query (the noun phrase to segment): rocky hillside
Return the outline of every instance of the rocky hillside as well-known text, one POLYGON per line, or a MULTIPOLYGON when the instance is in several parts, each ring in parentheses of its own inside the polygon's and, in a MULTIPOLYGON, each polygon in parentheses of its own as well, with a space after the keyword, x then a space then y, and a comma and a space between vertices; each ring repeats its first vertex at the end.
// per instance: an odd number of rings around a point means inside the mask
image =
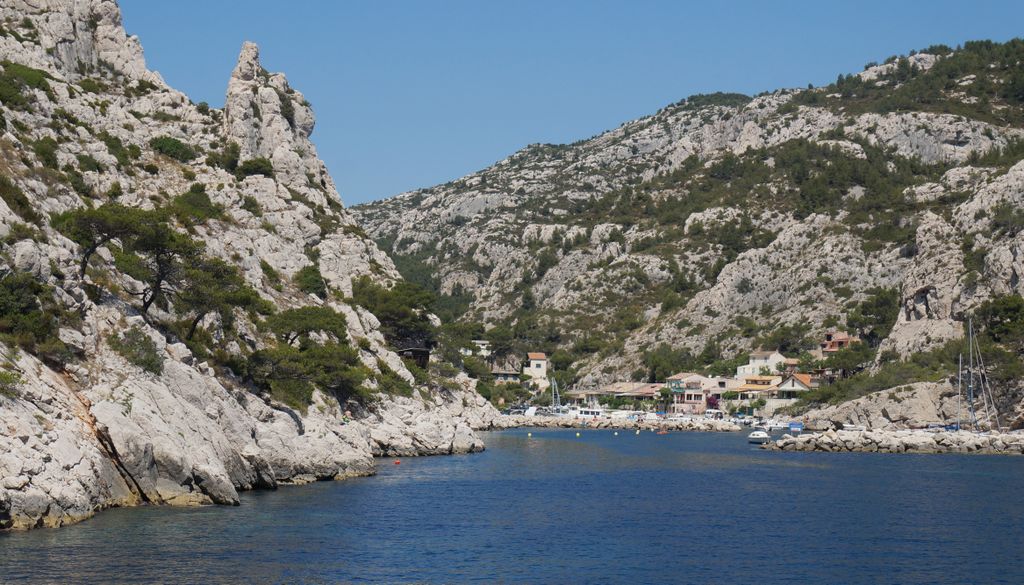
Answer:
POLYGON ((421 371, 392 352, 402 341, 394 332, 430 332, 435 319, 408 295, 391 260, 367 237, 341 203, 334 184, 310 139, 315 124, 310 104, 282 76, 262 68, 257 47, 246 43, 229 81, 224 109, 193 103, 146 66, 138 39, 126 35, 114 0, 12 0, 0 5, 0 416, 0 529, 59 525, 79 520, 111 505, 237 503, 237 490, 372 473, 372 455, 453 453, 482 449, 472 429, 490 426, 497 412, 473 391, 471 381, 439 363, 421 371))
POLYGON ((813 346, 827 328, 849 327, 881 343, 873 357, 890 361, 937 348, 963 335, 964 318, 988 299, 1019 293, 1024 221, 1024 41, 975 42, 956 49, 938 46, 869 66, 826 87, 778 91, 753 97, 733 94, 697 95, 590 139, 567 145, 534 145, 463 179, 355 208, 354 214, 405 274, 443 292, 464 322, 484 321, 505 346, 546 348, 569 374, 566 381, 586 386, 620 379, 649 377, 659 354, 670 354, 680 367, 729 369, 729 361, 753 346, 779 347, 794 354, 813 346))

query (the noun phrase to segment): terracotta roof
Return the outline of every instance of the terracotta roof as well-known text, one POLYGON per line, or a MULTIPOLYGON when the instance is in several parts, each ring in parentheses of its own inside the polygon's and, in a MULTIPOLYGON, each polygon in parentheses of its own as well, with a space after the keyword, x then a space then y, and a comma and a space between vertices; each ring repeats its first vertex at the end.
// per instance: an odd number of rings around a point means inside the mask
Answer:
POLYGON ((787 365, 798 365, 801 361, 797 358, 786 358, 783 362, 787 365))
POLYGON ((744 381, 754 380, 759 381, 771 381, 779 377, 778 376, 764 375, 753 375, 749 376, 743 376, 744 381))
POLYGON ((791 376, 796 379, 802 383, 806 386, 810 387, 812 382, 812 378, 810 374, 802 373, 795 373, 791 376))
POLYGON ((533 360, 546 360, 546 354, 541 352, 531 352, 527 354, 528 359, 533 360))
POLYGON ((671 376, 666 379, 670 381, 679 380, 687 379, 686 378, 697 375, 697 374, 690 372, 684 372, 682 373, 678 373, 671 376))

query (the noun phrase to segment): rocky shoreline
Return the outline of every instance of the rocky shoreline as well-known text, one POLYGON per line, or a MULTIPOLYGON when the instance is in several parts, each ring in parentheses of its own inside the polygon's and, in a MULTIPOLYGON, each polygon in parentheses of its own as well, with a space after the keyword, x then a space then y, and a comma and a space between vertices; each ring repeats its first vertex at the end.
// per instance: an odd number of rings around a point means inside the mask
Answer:
POLYGON ((600 429, 627 429, 704 432, 737 432, 743 430, 740 426, 728 421, 705 419, 674 421, 637 421, 605 419, 591 420, 566 417, 544 417, 516 415, 504 417, 500 424, 507 428, 577 428, 600 429))
POLYGON ((928 454, 953 453, 1008 455, 1024 455, 1024 433, 995 433, 980 435, 966 431, 952 432, 932 432, 913 430, 884 431, 880 430, 858 431, 831 431, 803 434, 798 436, 784 435, 779 439, 765 444, 761 448, 776 451, 790 451, 908 453, 928 454))

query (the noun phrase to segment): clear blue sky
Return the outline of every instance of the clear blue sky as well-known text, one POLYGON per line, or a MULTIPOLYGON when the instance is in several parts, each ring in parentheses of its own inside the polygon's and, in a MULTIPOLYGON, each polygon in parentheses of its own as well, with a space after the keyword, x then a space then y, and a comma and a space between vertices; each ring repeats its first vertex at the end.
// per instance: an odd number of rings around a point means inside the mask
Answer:
POLYGON ((259 43, 265 68, 286 73, 292 85, 311 100, 319 122, 313 138, 349 205, 441 183, 487 166, 528 144, 570 142, 593 135, 695 93, 730 91, 747 93, 833 81, 838 73, 859 71, 865 63, 941 42, 952 46, 973 39, 1007 40, 1024 34, 1024 1, 799 1, 685 2, 668 0, 438 0, 434 1, 222 0, 121 0, 126 29, 141 36, 149 65, 194 100, 221 106, 228 78, 244 39, 259 43))

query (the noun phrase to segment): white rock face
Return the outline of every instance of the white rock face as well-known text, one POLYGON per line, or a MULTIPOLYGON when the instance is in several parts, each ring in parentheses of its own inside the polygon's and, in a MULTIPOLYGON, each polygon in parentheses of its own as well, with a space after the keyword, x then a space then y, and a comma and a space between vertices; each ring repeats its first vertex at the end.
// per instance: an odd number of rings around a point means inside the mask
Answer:
POLYGON ((31 45, 4 37, 0 38, 0 55, 38 68, 49 69, 54 66, 62 76, 72 80, 82 75, 82 71, 105 66, 131 80, 141 79, 163 85, 163 81, 158 74, 147 69, 138 37, 126 35, 117 3, 113 0, 89 0, 72 2, 68 0, 8 0, 0 9, 1 19, 19 22, 26 17, 31 21, 38 35, 38 45, 31 45))
MULTIPOLYGON (((956 422, 958 415, 957 389, 946 382, 938 383, 915 383, 871 394, 842 404, 809 411, 805 414, 806 428, 813 430, 826 430, 847 425, 857 425, 876 430, 893 430, 913 428, 922 428, 935 423, 956 422)), ((966 406, 961 400, 961 415, 965 425, 969 422, 966 406)))
MULTIPOLYGON (((695 355, 709 349, 728 359, 751 349, 755 338, 785 325, 805 327, 813 338, 845 322, 845 316, 875 288, 897 289, 901 315, 881 350, 908 356, 962 336, 964 316, 994 296, 1020 292, 1022 235, 993 234, 994 209, 1001 204, 1024 206, 1024 164, 986 168, 977 161, 1024 138, 1023 128, 957 115, 927 111, 873 112, 839 96, 812 89, 810 94, 789 90, 748 98, 701 95, 587 140, 567 145, 533 145, 490 167, 449 183, 357 207, 352 211, 373 237, 393 242, 393 253, 419 259, 436 271, 442 292, 471 294, 470 319, 494 323, 515 318, 528 290, 546 327, 560 334, 560 346, 568 350, 593 337, 606 345, 603 352, 577 355, 578 385, 589 387, 637 377, 644 353, 664 343, 695 355), (782 146, 808 142, 868 166, 883 158, 886 170, 895 174, 898 162, 912 162, 935 176, 917 176, 900 190, 917 208, 880 219, 850 213, 857 203, 879 196, 877 184, 864 179, 846 188, 835 213, 796 213, 776 200, 802 193, 782 146), (719 186, 720 192, 733 189, 733 204, 705 201, 696 181, 733 155, 785 173, 752 186, 730 174, 740 186, 719 186), (738 238, 757 229, 769 235, 731 255, 712 236, 724 226, 738 238), (975 249, 985 251, 982 271, 967 265, 964 248, 973 238, 975 249), (678 297, 665 293, 667 283, 677 287, 678 297), (908 234, 899 242, 885 232, 908 234), (873 231, 883 233, 881 242, 867 236, 873 231)), ((870 87, 889 88, 899 62, 871 67, 859 75, 870 87)), ((916 72, 927 72, 946 55, 915 54, 907 62, 916 72)), ((808 174, 827 173, 827 165, 808 174)))
MULTIPOLYGON (((360 343, 360 357, 371 371, 382 361, 408 382, 414 379, 397 355, 387 349, 378 319, 364 309, 338 300, 352 293, 352 279, 367 276, 384 285, 401 278, 390 258, 368 239, 341 203, 334 184, 310 139, 316 121, 307 102, 280 74, 268 74, 260 65, 256 46, 246 43, 230 80, 225 111, 196 106, 146 68, 137 38, 125 36, 117 4, 111 0, 15 0, 0 4, 0 19, 15 25, 24 41, 0 34, 0 58, 44 70, 50 91, 32 90, 27 108, 0 107, 8 132, 0 138, 0 169, 20 188, 40 220, 21 216, 0 200, 0 232, 6 237, 31 225, 36 232, 1 244, 0 276, 23 271, 52 288, 55 303, 73 319, 63 323, 58 336, 75 355, 61 372, 29 355, 0 344, 4 369, 17 373, 21 380, 0 392, 0 530, 57 526, 85 519, 103 508, 144 503, 182 505, 238 503, 238 491, 373 473, 375 455, 419 455, 470 452, 484 448, 474 430, 493 427, 499 416, 464 377, 442 386, 418 386, 409 398, 378 395, 366 403, 346 403, 317 392, 305 413, 255 394, 231 374, 217 371, 175 339, 170 340, 140 317, 125 293, 140 284, 113 270, 113 252, 104 246, 95 254, 103 268, 79 278, 80 249, 46 222, 47 215, 95 204, 117 183, 120 203, 150 210, 199 182, 226 216, 194 225, 192 237, 205 244, 206 254, 235 264, 259 295, 282 309, 327 303, 347 318, 349 343, 360 343), (137 325, 155 344, 164 368, 159 376, 142 370, 111 349, 110 335, 137 325), (205 160, 232 142, 239 144, 241 161, 265 157, 273 163, 274 175, 239 177, 205 160), (73 190, 56 171, 44 168, 29 145, 43 138, 55 139, 58 165, 77 167, 90 156, 97 164, 80 170, 85 192, 73 190), (299 291, 290 277, 315 262, 335 294, 325 300, 299 291), (156 153, 149 141, 164 136, 175 138, 201 153, 187 164, 156 153)), ((260 348, 265 336, 241 310, 236 315, 239 342, 260 348)), ((152 309, 159 319, 175 318, 163 308, 152 309)))

